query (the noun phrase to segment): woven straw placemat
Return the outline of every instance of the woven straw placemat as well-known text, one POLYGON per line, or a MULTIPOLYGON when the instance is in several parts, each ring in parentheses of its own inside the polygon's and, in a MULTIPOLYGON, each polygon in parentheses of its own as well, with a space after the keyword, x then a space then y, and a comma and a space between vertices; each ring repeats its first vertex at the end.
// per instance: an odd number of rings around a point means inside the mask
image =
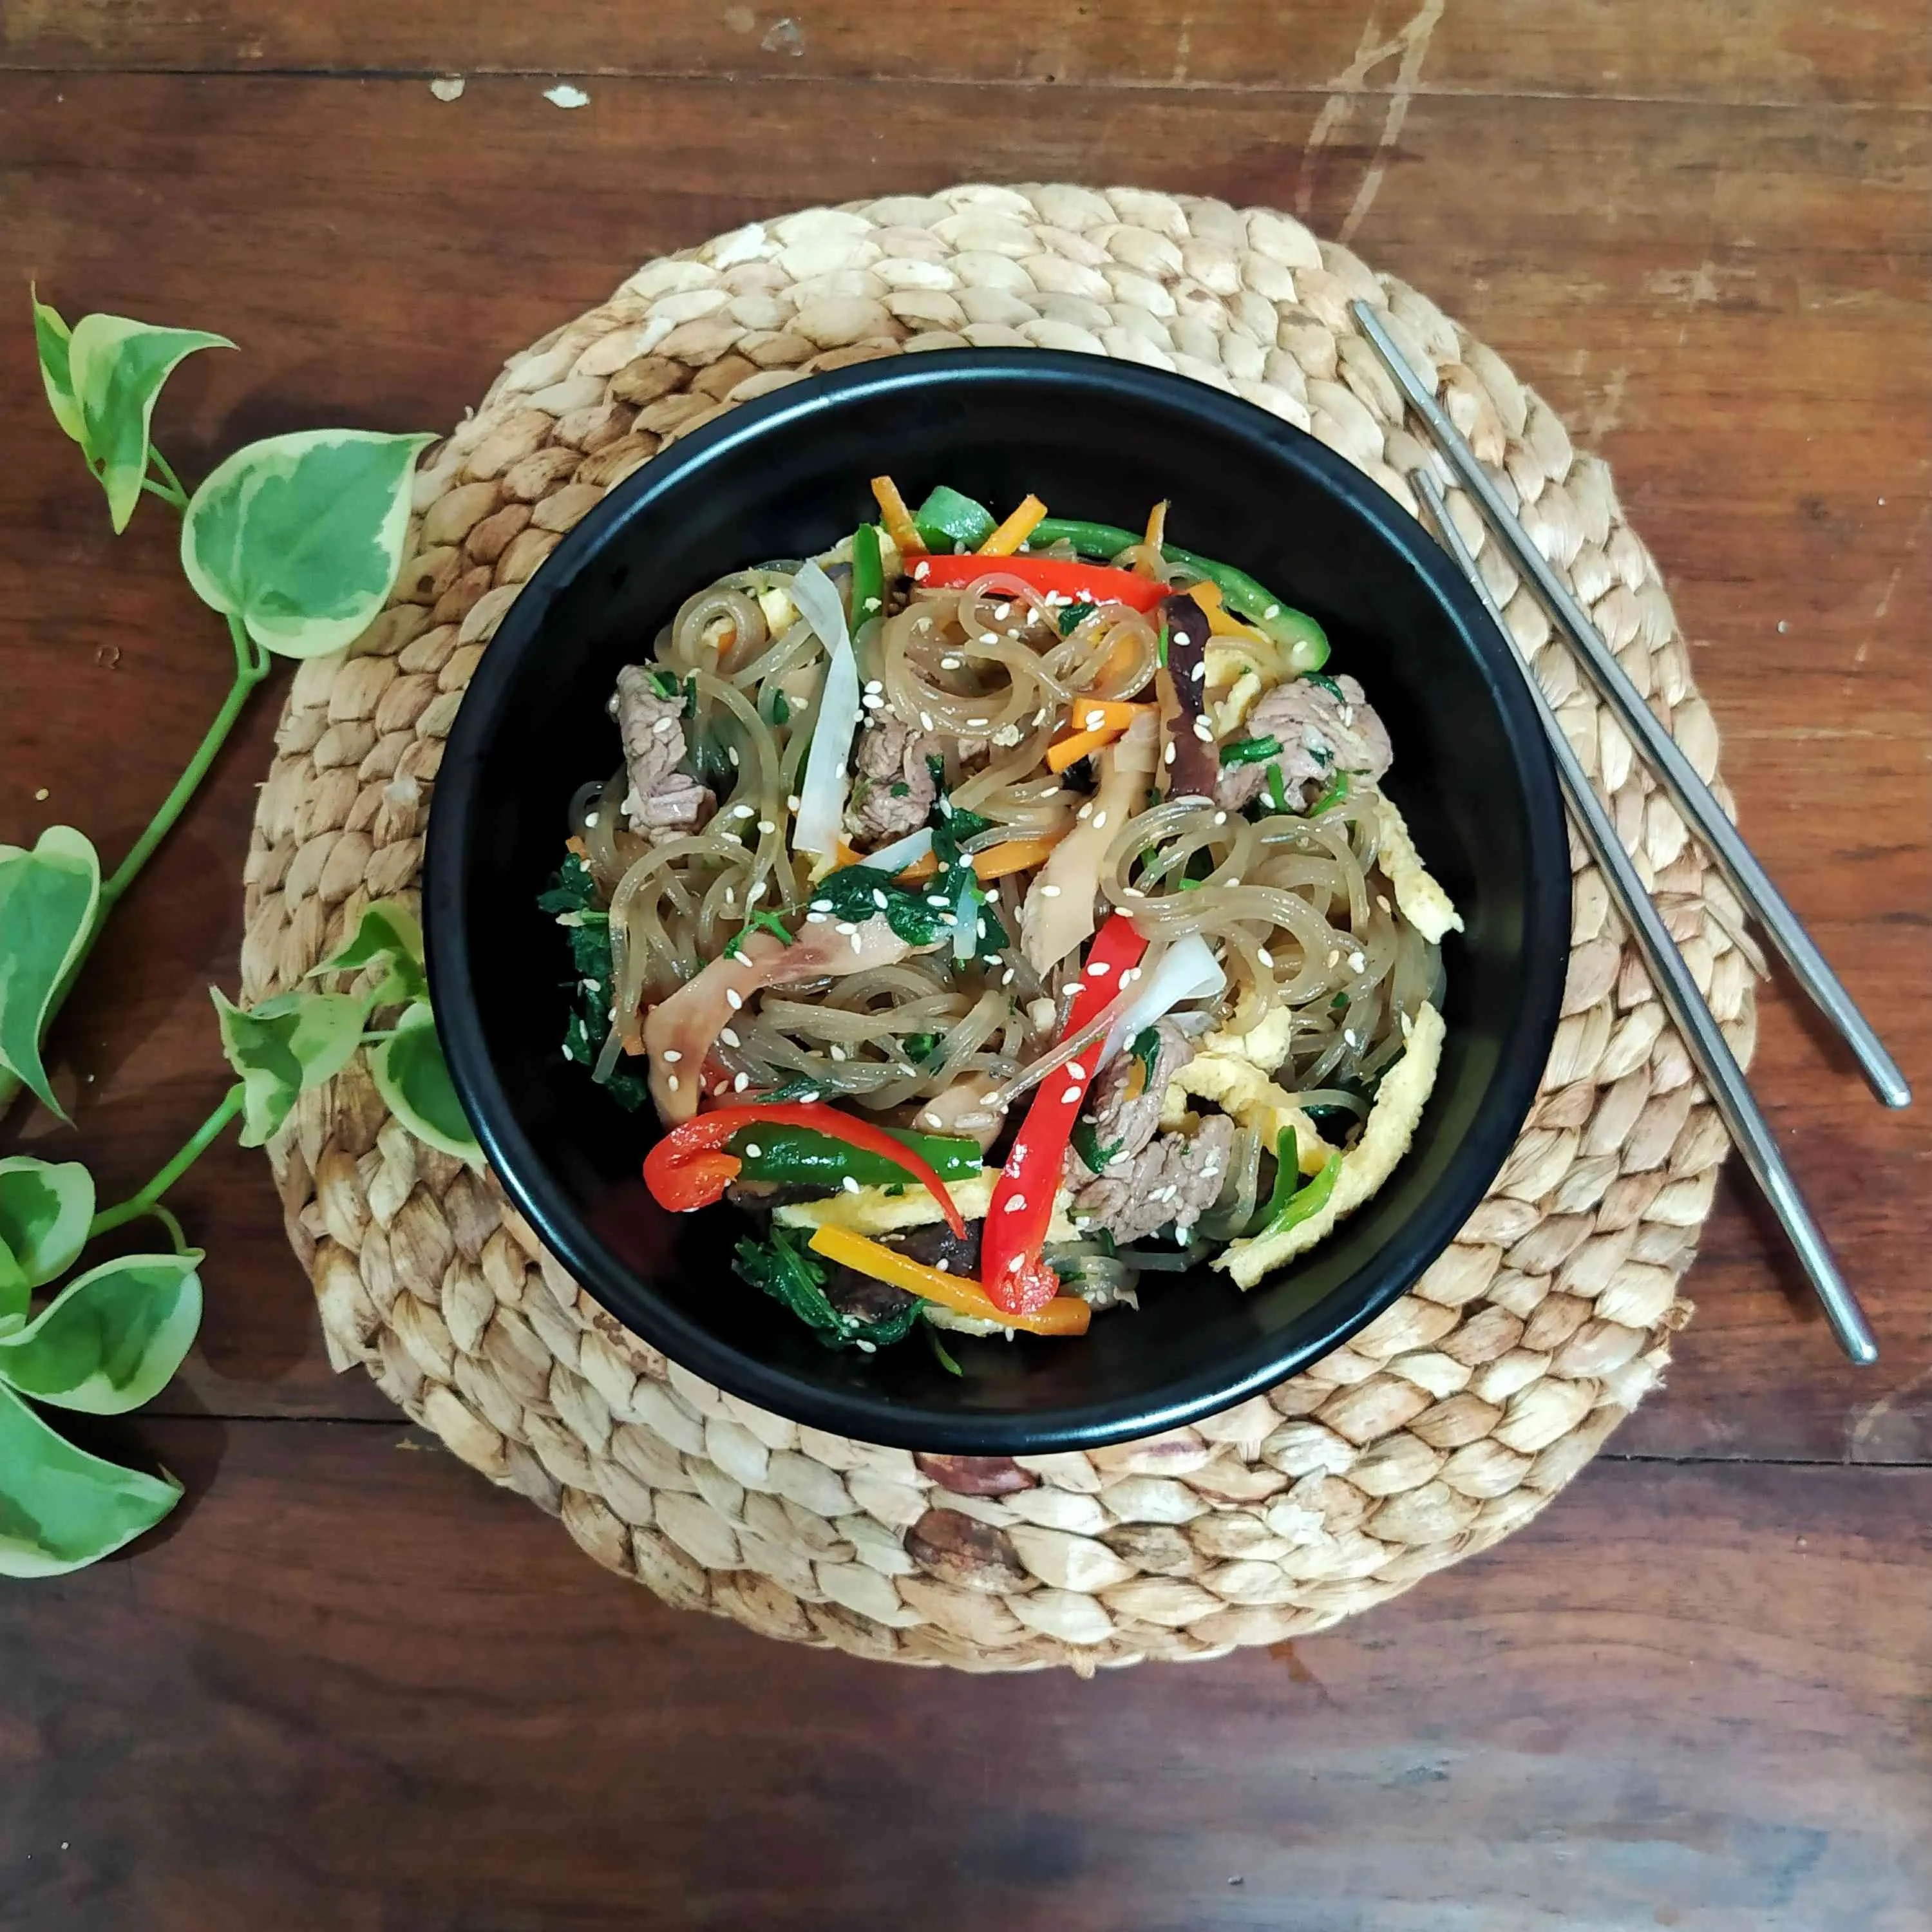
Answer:
MULTIPOLYGON (((772 1636, 896 1660, 992 1670, 1201 1657, 1306 1634, 1384 1600, 1525 1522, 1581 1468, 1660 1374, 1689 1306, 1676 1298, 1727 1144, 1592 869, 1574 848, 1573 948, 1560 1026, 1535 1110, 1490 1194, 1412 1293, 1307 1372, 1210 1420, 1126 1447, 1011 1461, 923 1458, 800 1427, 708 1386, 622 1328, 547 1257, 494 1182, 418 1143, 387 1112, 359 1061, 303 1102, 270 1151, 296 1249, 312 1278, 332 1360, 365 1366, 387 1395, 476 1468, 556 1514, 592 1557, 678 1604, 715 1610, 772 1636)), ((298 667, 248 859, 242 986, 250 1001, 291 986, 338 944, 368 899, 414 891, 431 784, 466 681, 520 584, 611 484, 720 410, 807 375, 874 356, 971 344, 1088 350, 1183 371, 1313 432, 1414 508, 1404 476, 1425 454, 1347 308, 1352 296, 1384 305, 1394 329, 1702 775, 1714 778, 1717 739, 1653 560, 1622 519, 1607 472, 1498 358, 1417 293, 1278 212, 1136 190, 976 186, 788 215, 648 264, 602 305, 512 358, 477 412, 423 460, 406 563, 390 607, 349 653, 298 667)), ((1752 974, 1736 906, 1560 648, 1538 606, 1460 496, 1456 514, 1740 1058, 1753 1043, 1752 974)))

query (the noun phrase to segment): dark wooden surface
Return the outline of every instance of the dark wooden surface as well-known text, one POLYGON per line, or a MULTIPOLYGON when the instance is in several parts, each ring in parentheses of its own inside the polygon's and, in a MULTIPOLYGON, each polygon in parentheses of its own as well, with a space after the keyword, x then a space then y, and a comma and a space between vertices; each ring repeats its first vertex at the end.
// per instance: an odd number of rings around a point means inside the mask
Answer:
MULTIPOLYGON (((1539 1522, 1497 1551, 1290 1654, 1073 1680, 966 1680, 802 1654, 659 1607, 591 1567, 554 1526, 404 1430, 364 1382, 330 1376, 260 1158, 222 1149, 179 1191, 182 1215, 211 1250, 202 1346, 155 1411, 117 1431, 182 1471, 191 1502, 158 1540, 89 1574, 0 1594, 0 1926, 85 1929, 1030 1923, 1100 1927, 1878 1928, 1932 1928, 1932 1214, 1928 1116, 1882 1114, 1804 1012, 1778 987, 1766 993, 1756 1084, 1880 1331, 1885 1361, 1862 1376, 1840 1367, 1761 1213, 1727 1182, 1690 1289, 1700 1307, 1666 1386, 1539 1522)), ((974 178, 1132 180, 1298 209, 1463 316, 1612 460, 1631 517, 1664 567, 1718 718, 1747 832, 1922 1089, 1932 1093, 1932 682, 1924 644, 1932 581, 1932 38, 1922 4, 1472 0, 1467 5, 1012 4, 800 10, 794 54, 771 6, 422 4, 15 0, 0 16, 0 270, 58 302, 222 329, 244 353, 194 359, 170 388, 157 434, 190 476, 245 437, 317 422, 439 428, 478 395, 502 356, 603 295, 640 260, 783 206, 974 178), (568 112, 542 98, 560 76, 592 97, 568 112)), ((66 818, 117 855, 167 787, 226 686, 226 642, 184 587, 153 505, 121 541, 45 410, 18 323, 0 352, 0 839, 66 818)), ((233 983, 241 855, 274 722, 265 700, 112 927, 58 1037, 78 1136, 14 1115, 6 1145, 81 1152, 111 1186, 145 1178, 222 1087, 206 986, 233 983)))

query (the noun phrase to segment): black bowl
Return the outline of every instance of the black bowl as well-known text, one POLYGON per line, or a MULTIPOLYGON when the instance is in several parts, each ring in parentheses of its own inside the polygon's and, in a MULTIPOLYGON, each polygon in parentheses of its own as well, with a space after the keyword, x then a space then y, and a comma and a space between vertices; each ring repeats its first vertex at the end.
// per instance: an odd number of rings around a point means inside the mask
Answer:
POLYGON ((425 916, 434 1010, 459 1094, 496 1174, 550 1248, 614 1316, 699 1376, 795 1420, 873 1442, 958 1453, 1038 1453, 1120 1440, 1181 1424, 1265 1389, 1339 1345, 1408 1288, 1448 1242, 1498 1172, 1525 1118, 1553 1035, 1566 960, 1570 886, 1565 836, 1552 764, 1517 668, 1448 556, 1382 490, 1326 446, 1255 407, 1191 381, 1118 361, 1048 352, 958 352, 887 359, 788 387, 695 433, 626 480, 577 526, 518 598, 474 674, 446 748, 428 827, 425 916), (729 1268, 744 1222, 728 1208, 680 1217, 658 1209, 638 1178, 655 1121, 624 1114, 560 1053, 568 971, 560 934, 532 903, 559 860, 572 794, 617 766, 620 747, 604 706, 620 665, 641 655, 683 597, 734 568, 827 548, 874 512, 866 479, 889 470, 913 500, 942 480, 997 506, 1036 490, 1059 512, 1137 527, 1154 498, 1170 496, 1175 539, 1244 568, 1322 620, 1335 644, 1331 668, 1358 674, 1390 728, 1396 756, 1387 785, 1468 926, 1447 948, 1447 1038, 1439 1077, 1412 1149, 1382 1192, 1281 1278, 1245 1294, 1215 1272, 1148 1279, 1140 1312, 1108 1316, 1079 1342, 950 1339, 964 1374, 953 1377, 916 1342, 872 1355, 830 1350, 729 1268))

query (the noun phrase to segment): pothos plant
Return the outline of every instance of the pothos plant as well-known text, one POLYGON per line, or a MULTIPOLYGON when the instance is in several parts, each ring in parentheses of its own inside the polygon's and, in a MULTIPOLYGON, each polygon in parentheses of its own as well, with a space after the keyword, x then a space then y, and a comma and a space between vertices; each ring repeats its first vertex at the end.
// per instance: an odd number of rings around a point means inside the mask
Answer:
MULTIPOLYGON (((368 906, 347 945, 310 975, 328 981, 243 1009, 213 991, 220 1045, 238 1078, 174 1157, 136 1194, 101 1209, 86 1167, 18 1154, 0 1159, 0 1576, 58 1574, 100 1559, 158 1522, 182 1493, 173 1478, 123 1468, 67 1442, 42 1409, 124 1414, 157 1394, 185 1358, 200 1322, 202 1250, 190 1245, 164 1197, 196 1159, 238 1120, 242 1145, 261 1145, 283 1124, 299 1094, 337 1074, 359 1048, 390 1110, 426 1142, 466 1160, 481 1158, 450 1084, 428 1004, 420 928, 406 906, 390 901, 368 906), (146 1218, 166 1232, 166 1251, 117 1256, 62 1282, 91 1240, 146 1218)), ((429 436, 328 428, 274 436, 236 450, 190 494, 150 439, 154 404, 170 374, 190 353, 233 345, 219 336, 91 314, 71 328, 34 294, 32 307, 40 368, 52 413, 103 487, 117 535, 147 494, 181 514, 181 563, 193 590, 226 619, 235 661, 230 690, 179 778, 125 856, 106 878, 92 842, 70 826, 48 826, 32 848, 0 845, 0 1110, 26 1090, 64 1123, 43 1057, 46 1032, 116 905, 194 796, 237 719, 278 658, 305 658, 346 649, 381 610, 400 566, 416 457, 429 436)))

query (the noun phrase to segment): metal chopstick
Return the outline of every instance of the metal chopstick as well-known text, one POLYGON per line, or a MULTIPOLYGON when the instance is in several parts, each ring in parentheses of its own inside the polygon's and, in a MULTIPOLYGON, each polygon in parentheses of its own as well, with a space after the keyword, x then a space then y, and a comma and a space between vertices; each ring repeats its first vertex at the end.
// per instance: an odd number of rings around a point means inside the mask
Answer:
POLYGON ((1888 1107, 1901 1108, 1910 1103, 1911 1090, 1900 1070, 1784 897, 1682 752, 1652 711, 1592 621, 1528 536, 1469 447, 1399 349, 1372 307, 1358 298, 1352 305, 1356 320, 1385 367, 1427 428, 1436 445, 1572 644, 1597 691, 1644 756, 1680 812, 1710 852, 1749 914, 1754 914, 1803 988, 1847 1042, 1875 1094, 1888 1107))
POLYGON ((1876 1343, 1858 1300, 1843 1277, 1786 1164, 1735 1058, 1627 853, 1605 805, 1600 801, 1529 664, 1519 656, 1504 617, 1466 544, 1450 518, 1441 487, 1433 474, 1418 469, 1411 479, 1429 508, 1442 541, 1475 590, 1522 671, 1548 738, 1573 820, 1602 872, 1642 952, 1660 999, 1682 1034, 1724 1124, 1797 1252, 1840 1345, 1852 1362, 1867 1366, 1877 1360, 1876 1343))

